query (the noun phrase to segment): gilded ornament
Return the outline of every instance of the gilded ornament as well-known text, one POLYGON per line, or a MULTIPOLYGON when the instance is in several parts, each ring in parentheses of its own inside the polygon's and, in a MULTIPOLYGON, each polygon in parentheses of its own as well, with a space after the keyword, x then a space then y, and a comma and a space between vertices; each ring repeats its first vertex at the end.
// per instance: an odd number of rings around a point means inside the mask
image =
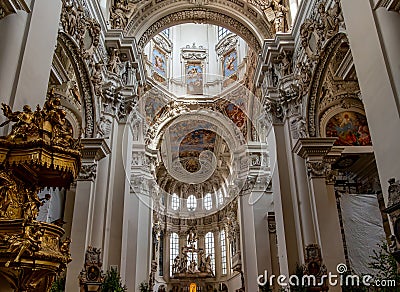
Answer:
POLYGON ((39 105, 34 112, 29 105, 25 105, 22 111, 13 112, 8 105, 2 103, 2 110, 7 119, 1 126, 12 124, 10 134, 0 137, 0 239, 2 243, 0 250, 0 271, 16 291, 30 291, 38 287, 44 291, 48 291, 56 274, 66 268, 67 263, 71 261, 69 251, 69 241, 60 242, 64 232, 62 228, 56 225, 37 221, 38 209, 43 203, 38 197, 39 190, 45 187, 63 187, 68 188, 78 174, 81 157, 79 140, 73 138, 72 127, 66 119, 66 112, 62 109, 60 99, 51 91, 42 109, 39 105), (41 261, 40 267, 34 263, 41 261), (25 277, 19 277, 22 272, 25 277))

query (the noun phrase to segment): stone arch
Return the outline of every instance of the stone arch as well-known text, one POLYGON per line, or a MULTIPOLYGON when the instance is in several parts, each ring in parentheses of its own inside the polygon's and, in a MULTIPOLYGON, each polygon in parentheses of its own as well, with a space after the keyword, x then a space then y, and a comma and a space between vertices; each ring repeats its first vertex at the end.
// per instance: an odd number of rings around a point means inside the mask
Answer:
POLYGON ((348 42, 347 36, 343 33, 339 33, 332 37, 324 46, 319 54, 320 57, 318 61, 315 66, 315 69, 313 73, 309 91, 308 98, 306 101, 306 118, 308 130, 310 137, 316 137, 320 136, 318 111, 319 99, 321 95, 322 91, 322 86, 330 63, 332 59, 336 52, 343 42, 348 42))
POLYGON ((60 32, 58 36, 58 42, 65 50, 72 62, 74 70, 78 79, 78 84, 80 91, 82 95, 82 116, 83 114, 82 120, 83 124, 82 129, 84 137, 89 138, 95 137, 96 133, 95 125, 96 117, 96 105, 95 96, 92 83, 91 83, 89 71, 85 62, 81 55, 80 51, 74 40, 71 39, 66 33, 60 32))
POLYGON ((197 1, 177 0, 168 0, 153 4, 149 4, 135 13, 131 18, 126 28, 128 34, 136 37, 138 41, 138 49, 142 50, 148 41, 161 31, 176 24, 189 23, 207 23, 222 26, 237 34, 245 40, 253 50, 259 53, 264 39, 271 38, 273 29, 270 22, 266 18, 263 11, 258 7, 251 5, 246 1, 239 0, 235 1, 220 0, 214 1, 197 1), (190 3, 192 2, 205 2, 202 4, 190 3))
POLYGON ((233 149, 238 149, 247 143, 241 132, 236 129, 234 124, 225 116, 219 112, 206 110, 195 110, 186 112, 179 115, 170 117, 164 121, 157 130, 152 140, 150 145, 147 145, 148 148, 154 150, 160 146, 161 138, 164 134, 166 129, 172 124, 176 122, 185 121, 193 118, 194 115, 209 122, 214 125, 218 126, 223 134, 222 137, 227 139, 229 145, 232 145, 233 149))

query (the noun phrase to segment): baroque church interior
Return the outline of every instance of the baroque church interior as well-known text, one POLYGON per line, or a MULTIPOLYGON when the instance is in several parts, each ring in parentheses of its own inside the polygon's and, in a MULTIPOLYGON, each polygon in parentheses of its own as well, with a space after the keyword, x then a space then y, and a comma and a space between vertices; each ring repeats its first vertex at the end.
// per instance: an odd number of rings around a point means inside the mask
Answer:
POLYGON ((0 95, 2 106, 0 121, 0 292, 117 291, 202 292, 235 291, 396 291, 400 258, 400 134, 400 0, 0 0, 0 95), (331 281, 331 274, 342 277, 371 275, 372 281, 355 290, 350 285, 331 281))

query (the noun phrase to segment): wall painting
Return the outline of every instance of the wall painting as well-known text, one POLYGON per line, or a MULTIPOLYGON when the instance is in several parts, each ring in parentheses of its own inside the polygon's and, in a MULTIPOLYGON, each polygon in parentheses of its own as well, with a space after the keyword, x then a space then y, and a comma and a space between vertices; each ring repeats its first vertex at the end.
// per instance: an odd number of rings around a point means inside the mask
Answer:
POLYGON ((326 129, 326 137, 336 137, 340 138, 335 142, 335 145, 342 146, 367 146, 372 145, 371 139, 368 126, 367 121, 365 116, 359 113, 351 111, 346 111, 337 114, 330 119, 327 124, 326 129))

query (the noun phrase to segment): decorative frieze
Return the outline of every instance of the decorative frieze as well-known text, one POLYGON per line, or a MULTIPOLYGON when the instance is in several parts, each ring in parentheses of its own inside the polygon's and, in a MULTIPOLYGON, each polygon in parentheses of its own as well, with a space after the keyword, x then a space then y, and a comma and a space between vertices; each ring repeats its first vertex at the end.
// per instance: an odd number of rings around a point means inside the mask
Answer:
POLYGON ((251 47, 258 51, 260 50, 260 45, 256 37, 247 27, 243 26, 240 22, 235 19, 223 14, 208 10, 205 10, 201 8, 198 8, 194 10, 185 10, 176 12, 163 17, 151 25, 138 40, 138 47, 139 51, 143 50, 146 43, 148 43, 158 32, 160 27, 167 27, 174 23, 178 22, 182 22, 186 20, 190 20, 199 23, 225 23, 227 27, 233 31, 237 31, 248 43, 251 47))
POLYGON ((200 60, 198 61, 204 60, 207 58, 208 54, 206 49, 201 46, 197 47, 194 42, 192 46, 188 45, 184 48, 181 49, 181 55, 182 59, 187 60, 200 60))

